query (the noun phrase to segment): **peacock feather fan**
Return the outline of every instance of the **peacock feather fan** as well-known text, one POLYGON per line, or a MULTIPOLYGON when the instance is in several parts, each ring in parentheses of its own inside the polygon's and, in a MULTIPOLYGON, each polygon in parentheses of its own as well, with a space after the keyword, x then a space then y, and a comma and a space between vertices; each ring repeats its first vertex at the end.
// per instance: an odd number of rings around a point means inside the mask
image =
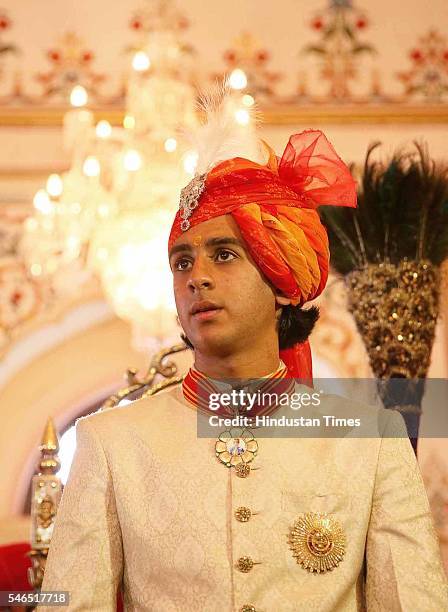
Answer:
POLYGON ((375 143, 369 147, 365 161, 357 209, 349 209, 341 207, 320 207, 320 213, 329 235, 332 267, 343 275, 372 263, 388 262, 396 265, 405 259, 418 261, 425 259, 438 266, 448 255, 448 166, 430 159, 426 145, 414 141, 414 150, 396 152, 387 163, 372 160, 372 153, 381 143, 375 143))

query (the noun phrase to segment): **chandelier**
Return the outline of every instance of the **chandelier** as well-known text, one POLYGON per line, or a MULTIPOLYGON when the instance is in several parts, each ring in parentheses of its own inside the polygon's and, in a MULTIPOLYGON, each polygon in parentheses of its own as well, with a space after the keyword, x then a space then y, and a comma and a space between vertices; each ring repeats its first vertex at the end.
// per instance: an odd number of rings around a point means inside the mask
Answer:
MULTIPOLYGON (((93 114, 88 108, 88 94, 82 85, 76 85, 70 93, 71 109, 64 115, 63 132, 64 147, 71 155, 71 168, 61 175, 49 175, 45 188, 39 190, 34 197, 34 214, 26 220, 21 250, 33 276, 51 280, 58 291, 77 290, 87 279, 97 276, 107 299, 118 316, 132 323, 137 346, 145 339, 160 341, 172 335, 177 328, 171 276, 167 261, 168 232, 178 205, 180 191, 194 175, 197 154, 184 145, 178 135, 197 126, 196 92, 192 82, 192 61, 190 49, 182 43, 171 3, 164 0, 151 9, 144 39, 133 52, 132 67, 127 86, 126 111, 122 126, 117 127, 104 120, 95 123, 93 114)), ((247 82, 239 72, 239 81, 229 79, 237 97, 235 120, 244 126, 250 116, 244 109, 254 98, 242 92, 247 82)))

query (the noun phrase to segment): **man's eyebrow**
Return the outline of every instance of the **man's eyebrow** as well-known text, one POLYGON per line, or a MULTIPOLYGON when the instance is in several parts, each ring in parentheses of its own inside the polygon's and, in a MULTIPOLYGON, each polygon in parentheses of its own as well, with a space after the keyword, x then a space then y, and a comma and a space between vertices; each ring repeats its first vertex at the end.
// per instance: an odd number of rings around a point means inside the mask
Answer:
POLYGON ((205 245, 206 247, 212 246, 233 245, 238 246, 244 248, 244 246, 238 238, 234 237, 228 237, 224 236, 222 237, 217 237, 206 240, 205 245))
MULTIPOLYGON (((243 244, 240 240, 235 237, 231 236, 224 236, 211 238, 205 241, 205 246, 208 247, 214 246, 233 245, 238 246, 244 248, 243 244)), ((179 252, 191 252, 193 249, 191 244, 187 243, 183 243, 173 246, 169 254, 169 259, 175 254, 179 252)))
POLYGON ((170 258, 175 254, 179 252, 183 252, 188 251, 186 252, 192 251, 192 247, 190 244, 186 243, 183 243, 173 246, 169 253, 169 258, 170 258))

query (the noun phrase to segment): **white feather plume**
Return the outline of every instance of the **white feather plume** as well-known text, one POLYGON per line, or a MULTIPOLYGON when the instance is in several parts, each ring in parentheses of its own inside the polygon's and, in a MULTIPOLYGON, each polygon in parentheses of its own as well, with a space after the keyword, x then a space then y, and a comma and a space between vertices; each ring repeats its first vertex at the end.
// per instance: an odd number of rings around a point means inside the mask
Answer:
POLYGON ((199 109, 204 117, 204 122, 195 129, 184 133, 190 145, 196 152, 198 156, 195 173, 200 174, 208 172, 220 162, 236 157, 241 157, 263 165, 267 160, 266 149, 260 139, 256 128, 258 116, 255 108, 243 106, 240 102, 242 95, 231 90, 226 80, 222 84, 218 84, 211 90, 201 95, 198 102, 199 109), (249 113, 249 124, 241 125, 236 119, 236 113, 238 109, 243 109, 249 113))

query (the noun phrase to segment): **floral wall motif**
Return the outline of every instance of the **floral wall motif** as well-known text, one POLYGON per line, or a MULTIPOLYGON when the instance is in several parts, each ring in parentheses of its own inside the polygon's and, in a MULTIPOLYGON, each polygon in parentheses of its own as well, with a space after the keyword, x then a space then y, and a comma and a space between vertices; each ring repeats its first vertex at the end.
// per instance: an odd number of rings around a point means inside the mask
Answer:
MULTIPOLYGON (((145 36, 149 33, 167 26, 179 34, 183 32, 190 26, 189 21, 185 15, 173 4, 169 2, 163 1, 159 3, 146 3, 134 11, 129 22, 129 27, 139 35, 140 45, 145 44, 145 36)), ((131 48, 138 50, 138 45, 131 48)))
POLYGON ((235 39, 230 47, 224 52, 223 57, 225 67, 223 71, 212 75, 214 79, 218 78, 221 79, 236 69, 243 70, 247 77, 251 92, 260 101, 268 100, 276 97, 276 84, 283 77, 280 72, 271 70, 268 66, 270 58, 270 53, 250 32, 243 32, 235 39))
POLYGON ((448 89, 448 39, 436 30, 430 30, 427 34, 420 37, 417 44, 409 53, 409 57, 412 64, 411 69, 397 73, 398 79, 403 83, 405 90, 405 95, 410 98, 416 98, 436 102, 440 102, 447 99, 448 89))
MULTIPOLYGON (((133 55, 138 51, 145 50, 147 34, 164 24, 178 32, 186 30, 189 24, 185 16, 170 1, 160 0, 156 2, 147 2, 132 14, 127 24, 121 24, 121 35, 124 44, 130 30, 132 34, 132 42, 120 48, 120 59, 123 63, 123 69, 121 73, 112 77, 111 72, 115 70, 115 65, 107 65, 109 72, 95 69, 95 61, 101 54, 101 49, 93 50, 92 44, 87 42, 77 31, 68 30, 57 38, 52 45, 41 50, 41 55, 46 65, 34 72, 28 70, 20 63, 14 77, 8 81, 0 71, 0 105, 11 106, 17 105, 34 106, 67 106, 70 99, 70 93, 75 85, 81 85, 86 89, 91 103, 101 107, 124 107, 126 87, 126 81, 133 55), (39 84, 39 92, 30 92, 30 82, 39 84)), ((12 44, 4 44, 0 49, 0 55, 10 53, 19 53, 19 48, 12 44)), ((11 21, 5 12, 0 18, 0 30, 11 28, 11 21)), ((193 55, 195 50, 190 43, 184 42, 181 53, 193 55)))
MULTIPOLYGON (((90 14, 81 19, 68 0, 63 0, 57 8, 46 0, 40 4, 40 26, 30 33, 29 24, 38 8, 34 6, 25 11, 12 0, 3 0, 4 9, 0 9, 0 106, 67 106, 70 87, 79 83, 89 91, 91 103, 101 106, 123 108, 125 83, 133 53, 144 47, 146 35, 164 20, 174 25, 184 36, 184 52, 192 55, 192 80, 202 87, 215 77, 239 68, 246 72, 252 93, 263 103, 298 105, 320 103, 386 103, 427 102, 438 104, 446 102, 448 84, 448 40, 446 32, 436 30, 448 15, 441 0, 432 3, 432 10, 409 34, 404 27, 399 3, 380 1, 374 5, 363 0, 316 0, 279 3, 278 11, 270 10, 270 25, 262 20, 264 8, 253 0, 243 4, 231 0, 224 22, 220 23, 222 7, 214 7, 206 16, 199 0, 180 2, 140 0, 130 5, 122 0, 104 10, 103 0, 89 6, 90 14), (395 30, 400 27, 401 35, 397 44, 395 30)), ((406 10, 421 10, 418 2, 406 10)))
POLYGON ((107 79, 106 75, 96 72, 93 66, 95 55, 91 48, 74 32, 67 32, 61 38, 56 45, 48 49, 46 54, 49 65, 48 69, 35 75, 35 79, 42 85, 42 91, 41 98, 51 101, 55 96, 68 100, 73 87, 78 84, 83 85, 88 92, 100 96, 102 83, 107 79))
POLYGON ((6 55, 12 53, 17 53, 18 49, 12 42, 8 42, 9 36, 9 31, 12 27, 12 23, 7 13, 0 10, 0 58, 3 60, 6 55))
MULTIPOLYGON (((22 56, 22 52, 19 46, 12 44, 0 43, 0 105, 6 106, 19 104, 29 106, 58 104, 62 103, 67 104, 70 98, 70 93, 75 85, 82 85, 93 98, 100 104, 122 104, 124 99, 124 86, 119 87, 115 94, 106 96, 102 93, 103 86, 109 77, 105 74, 98 72, 94 69, 95 53, 91 48, 76 32, 68 31, 56 39, 53 45, 41 50, 42 59, 45 63, 42 68, 31 74, 24 72, 21 66, 8 81, 5 68, 6 60, 2 57, 8 55, 22 56), (31 92, 27 86, 27 80, 38 84, 39 92, 31 92)), ((3 29, 9 29, 11 22, 6 15, 0 16, 0 42, 2 35, 2 23, 6 24, 3 29)))
MULTIPOLYGON (((197 61, 195 46, 186 39, 186 33, 190 26, 189 21, 184 13, 178 9, 177 5, 169 0, 158 0, 160 1, 143 4, 134 12, 129 23, 129 27, 133 33, 133 42, 124 49, 130 59, 134 53, 141 51, 147 52, 149 57, 153 56, 156 51, 152 48, 148 48, 148 35, 151 34, 165 32, 165 36, 174 36, 176 40, 176 57, 171 59, 178 60, 178 68, 174 67, 175 62, 165 64, 166 71, 175 78, 186 78, 181 70, 187 70, 188 79, 193 79, 193 59, 197 61)), ((155 61, 162 61, 161 57, 156 57, 155 61)), ((149 74, 152 68, 150 64, 148 70, 149 74)))
MULTIPOLYGON (((319 58, 318 68, 320 77, 329 86, 323 99, 347 100, 353 98, 351 84, 358 79, 363 66, 362 61, 364 55, 368 54, 372 55, 377 53, 376 49, 366 41, 365 32, 369 25, 369 21, 364 12, 355 7, 350 0, 331 0, 326 9, 315 15, 311 21, 310 26, 318 35, 318 41, 304 46, 301 53, 305 56, 314 56, 319 58)), ((299 83, 298 94, 303 98, 307 93, 303 83, 299 83)), ((374 81, 370 94, 373 98, 377 92, 377 86, 374 81)))

